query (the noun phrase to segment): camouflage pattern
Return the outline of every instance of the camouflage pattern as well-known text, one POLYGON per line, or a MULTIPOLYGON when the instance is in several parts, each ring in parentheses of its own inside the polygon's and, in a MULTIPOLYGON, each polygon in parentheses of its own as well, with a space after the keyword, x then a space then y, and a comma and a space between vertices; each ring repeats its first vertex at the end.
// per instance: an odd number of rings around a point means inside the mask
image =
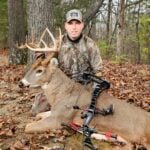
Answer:
POLYGON ((72 41, 68 39, 67 35, 64 35, 62 41, 62 43, 58 58, 60 66, 64 72, 68 75, 79 74, 77 73, 82 73, 85 71, 89 71, 94 73, 94 74, 101 71, 102 67, 102 60, 101 58, 99 49, 93 40, 83 34, 79 41, 72 42, 72 41))

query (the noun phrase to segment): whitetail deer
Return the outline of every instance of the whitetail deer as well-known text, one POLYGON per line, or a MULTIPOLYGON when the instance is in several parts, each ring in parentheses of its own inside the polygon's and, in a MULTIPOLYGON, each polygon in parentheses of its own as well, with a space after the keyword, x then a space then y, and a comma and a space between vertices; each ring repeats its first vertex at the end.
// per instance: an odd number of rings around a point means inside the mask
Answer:
MULTIPOLYGON (((91 87, 87 87, 70 79, 70 78, 65 75, 61 69, 59 69, 58 64, 55 57, 53 58, 56 53, 54 51, 58 52, 58 49, 53 49, 53 52, 48 55, 47 58, 42 59, 41 57, 37 59, 21 81, 20 82, 21 86, 38 87, 38 86, 42 87, 49 103, 50 103, 51 107, 51 113, 48 117, 32 123, 28 124, 25 129, 25 133, 43 132, 49 130, 61 128, 61 122, 73 122, 80 123, 84 120, 81 119, 81 112, 78 110, 74 110, 72 106, 77 105, 81 107, 89 104, 91 100, 91 95, 92 89, 91 87)), ((106 117, 102 116, 95 116, 90 125, 92 126, 96 126, 97 129, 103 131, 110 131, 115 133, 121 136, 131 142, 136 142, 141 143, 150 148, 150 114, 147 112, 124 101, 119 100, 110 95, 106 92, 103 92, 99 97, 97 103, 97 108, 102 108, 107 106, 111 104, 115 104, 115 110, 114 114, 106 117)))

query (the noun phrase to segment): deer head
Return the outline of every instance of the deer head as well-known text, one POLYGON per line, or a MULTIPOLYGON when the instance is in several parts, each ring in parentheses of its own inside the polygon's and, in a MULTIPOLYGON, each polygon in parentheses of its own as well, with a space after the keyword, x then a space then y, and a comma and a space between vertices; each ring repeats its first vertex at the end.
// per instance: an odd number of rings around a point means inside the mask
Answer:
POLYGON ((56 40, 51 32, 46 28, 43 33, 40 39, 40 42, 37 44, 26 43, 25 46, 31 50, 37 52, 37 51, 44 52, 49 52, 48 56, 45 57, 45 54, 41 54, 32 65, 30 69, 27 72, 24 77, 19 83, 19 87, 40 87, 38 86, 44 87, 50 80, 51 76, 53 73, 55 69, 58 64, 58 60, 56 58, 58 54, 60 48, 62 36, 61 38, 61 30, 60 33, 59 39, 57 42, 56 40), (51 38, 53 42, 53 47, 50 48, 43 39, 44 36, 47 31, 48 33, 51 38), (42 44, 42 48, 41 46, 42 44), (44 44, 44 48, 43 46, 44 44))

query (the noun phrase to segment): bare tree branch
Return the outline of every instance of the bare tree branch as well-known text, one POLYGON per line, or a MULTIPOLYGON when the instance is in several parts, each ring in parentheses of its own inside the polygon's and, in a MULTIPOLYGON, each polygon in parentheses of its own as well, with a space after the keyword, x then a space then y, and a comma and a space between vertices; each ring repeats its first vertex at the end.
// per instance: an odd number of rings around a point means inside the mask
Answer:
POLYGON ((133 2, 125 6, 125 8, 129 7, 133 5, 136 5, 142 2, 143 2, 143 0, 140 0, 133 2))
POLYGON ((85 26, 89 23, 96 14, 97 13, 99 12, 100 7, 102 7, 104 0, 99 0, 101 1, 93 2, 93 6, 92 4, 91 6, 87 11, 87 13, 86 13, 84 18, 85 26))

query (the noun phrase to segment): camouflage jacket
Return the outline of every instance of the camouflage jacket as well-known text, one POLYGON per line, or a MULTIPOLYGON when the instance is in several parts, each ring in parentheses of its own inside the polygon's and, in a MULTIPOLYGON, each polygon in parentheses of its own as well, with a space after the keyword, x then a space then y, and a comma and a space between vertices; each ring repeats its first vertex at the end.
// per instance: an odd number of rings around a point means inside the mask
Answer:
POLYGON ((79 73, 83 73, 85 71, 89 71, 95 73, 100 72, 100 71, 102 68, 102 60, 101 58, 99 49, 93 40, 88 37, 84 35, 83 34, 79 41, 73 42, 72 41, 68 39, 67 35, 66 34, 63 36, 61 48, 59 54, 58 59, 60 67, 66 74, 70 75, 79 73))

